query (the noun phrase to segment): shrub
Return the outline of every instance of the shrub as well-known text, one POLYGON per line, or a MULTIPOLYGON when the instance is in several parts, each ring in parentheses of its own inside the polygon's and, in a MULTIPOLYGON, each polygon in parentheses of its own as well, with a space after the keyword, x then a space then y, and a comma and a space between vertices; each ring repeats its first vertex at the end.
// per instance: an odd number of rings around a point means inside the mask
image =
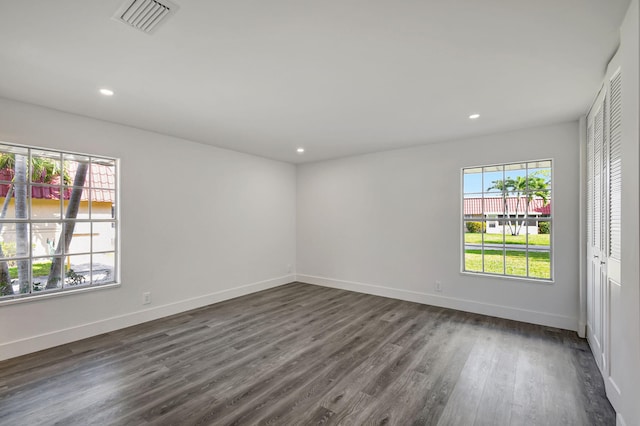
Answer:
POLYGON ((538 225, 538 234, 549 234, 550 232, 549 222, 539 222, 538 225))
POLYGON ((476 222, 466 222, 466 226, 469 233, 475 233, 486 232, 486 223, 476 222))

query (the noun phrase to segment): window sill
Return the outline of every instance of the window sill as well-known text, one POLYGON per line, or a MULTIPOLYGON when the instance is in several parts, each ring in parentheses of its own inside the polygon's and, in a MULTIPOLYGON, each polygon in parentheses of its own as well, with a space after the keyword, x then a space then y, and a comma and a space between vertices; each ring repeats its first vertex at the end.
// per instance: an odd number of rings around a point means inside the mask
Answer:
POLYGON ((34 295, 26 295, 22 296, 18 295, 4 300, 0 300, 0 307, 15 304, 32 302, 45 300, 53 298, 74 295, 93 291, 109 289, 120 287, 122 283, 117 282, 91 286, 70 290, 60 290, 34 295))
POLYGON ((530 283, 534 284, 551 285, 555 284, 555 279, 547 279, 527 277, 512 276, 506 275, 493 274, 481 272, 460 271, 460 274, 466 276, 471 276, 481 278, 494 279, 498 279, 512 281, 518 281, 530 283))

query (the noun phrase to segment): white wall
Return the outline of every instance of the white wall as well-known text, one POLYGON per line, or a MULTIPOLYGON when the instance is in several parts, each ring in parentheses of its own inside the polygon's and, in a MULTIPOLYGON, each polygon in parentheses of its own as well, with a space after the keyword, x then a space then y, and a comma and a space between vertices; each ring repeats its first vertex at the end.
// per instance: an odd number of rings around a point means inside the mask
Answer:
POLYGON ((622 101, 622 165, 623 171, 622 180, 622 227, 621 312, 615 316, 621 320, 614 325, 617 336, 622 336, 621 351, 612 357, 611 363, 616 361, 620 364, 612 367, 622 372, 620 387, 621 400, 615 406, 619 416, 619 424, 640 425, 640 234, 640 115, 640 71, 639 67, 640 57, 640 12, 638 0, 633 0, 621 28, 621 41, 619 53, 621 61, 623 94, 622 101))
POLYGON ((0 141, 62 149, 121 158, 121 287, 0 306, 0 360, 189 309, 295 280, 287 269, 287 265, 295 266, 295 166, 195 143, 184 140, 21 103, 0 99, 0 141), (145 290, 152 292, 152 304, 142 306, 142 294, 145 290))
POLYGON ((578 123, 573 122, 502 134, 302 165, 298 167, 297 271, 299 280, 487 314, 576 330, 579 311, 579 146, 578 123), (548 284, 526 280, 473 276, 460 273, 461 245, 461 167, 538 159, 553 158, 554 181, 553 186, 555 283, 548 284), (443 293, 435 293, 434 280, 442 280, 443 293))

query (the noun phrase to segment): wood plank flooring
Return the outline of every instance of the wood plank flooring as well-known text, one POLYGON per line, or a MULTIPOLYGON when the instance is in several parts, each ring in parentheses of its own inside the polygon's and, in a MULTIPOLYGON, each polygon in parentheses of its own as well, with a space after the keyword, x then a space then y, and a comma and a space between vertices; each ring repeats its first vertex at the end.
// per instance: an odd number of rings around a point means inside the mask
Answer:
POLYGON ((390 299, 298 283, 294 283, 0 363, 0 425, 253 425, 315 425, 615 425, 615 414, 605 396, 602 380, 586 342, 571 332, 390 299))

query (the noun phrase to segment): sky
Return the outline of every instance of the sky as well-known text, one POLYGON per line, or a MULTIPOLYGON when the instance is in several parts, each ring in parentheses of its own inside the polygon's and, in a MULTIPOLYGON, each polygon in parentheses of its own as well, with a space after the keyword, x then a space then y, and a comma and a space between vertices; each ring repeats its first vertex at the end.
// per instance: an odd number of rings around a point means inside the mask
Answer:
MULTIPOLYGON (((510 165, 506 166, 507 170, 504 170, 503 166, 495 166, 480 168, 465 169, 464 174, 463 191, 465 197, 480 197, 482 192, 486 192, 484 196, 496 196, 500 195, 500 191, 495 189, 489 190, 494 181, 505 178, 526 177, 527 173, 527 169, 524 164, 510 165)), ((541 162, 529 163, 528 173, 531 175, 532 173, 546 171, 550 173, 551 162, 541 162)))

